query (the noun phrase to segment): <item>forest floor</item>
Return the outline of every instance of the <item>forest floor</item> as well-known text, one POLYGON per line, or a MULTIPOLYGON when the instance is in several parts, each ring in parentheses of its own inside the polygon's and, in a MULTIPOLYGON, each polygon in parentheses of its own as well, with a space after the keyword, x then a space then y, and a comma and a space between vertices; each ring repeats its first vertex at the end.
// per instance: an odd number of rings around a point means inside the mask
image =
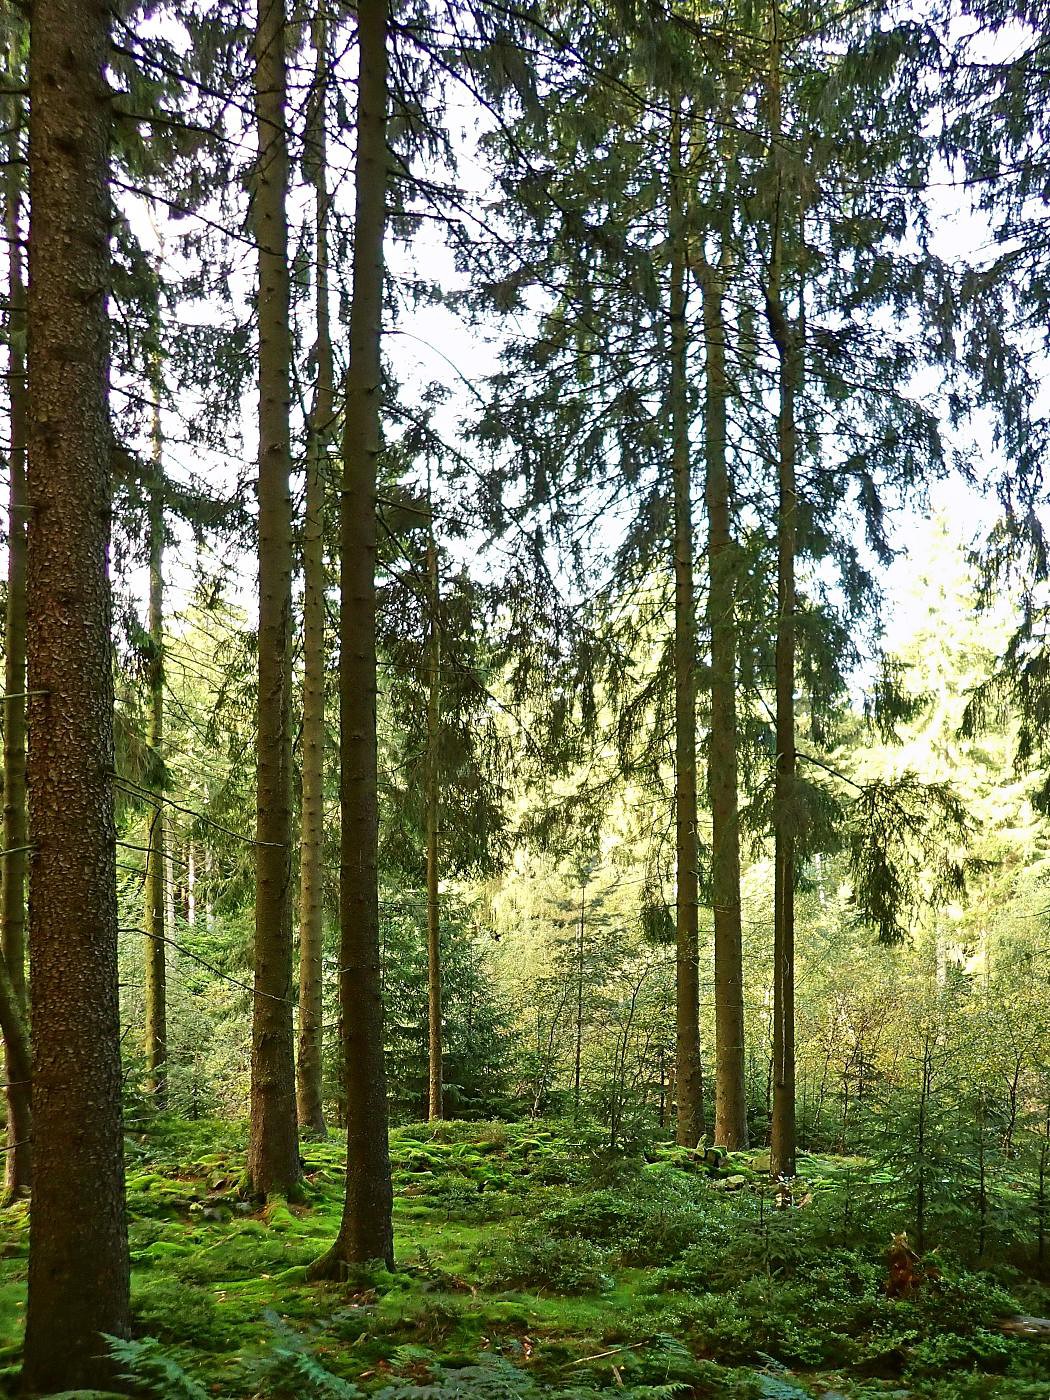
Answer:
MULTIPOLYGON (((966 1267, 946 1248, 937 1252, 935 1273, 905 1299, 887 1297, 886 1246, 902 1220, 868 1206, 879 1184, 863 1163, 843 1158, 804 1158, 803 1205, 777 1210, 772 1191, 744 1153, 714 1179, 685 1151, 663 1144, 643 1155, 610 1154, 594 1133, 571 1138, 545 1126, 455 1123, 411 1126, 393 1133, 397 1272, 376 1272, 348 1286, 306 1284, 305 1269, 336 1234, 343 1192, 341 1136, 306 1143, 307 1204, 256 1212, 236 1194, 244 1160, 244 1134, 236 1126, 166 1121, 129 1140, 128 1181, 136 1338, 122 1353, 142 1394, 185 1400, 247 1396, 334 1400, 365 1394, 388 1400, 619 1396, 629 1400, 696 1396, 764 1400, 905 1400, 1046 1400, 1050 1393, 1050 1344, 1002 1334, 1004 1317, 1050 1312, 1050 1292, 1002 1260, 995 1269, 966 1267)), ((18 1204, 0 1213, 0 1383, 15 1383, 25 1299, 27 1208, 18 1204)))

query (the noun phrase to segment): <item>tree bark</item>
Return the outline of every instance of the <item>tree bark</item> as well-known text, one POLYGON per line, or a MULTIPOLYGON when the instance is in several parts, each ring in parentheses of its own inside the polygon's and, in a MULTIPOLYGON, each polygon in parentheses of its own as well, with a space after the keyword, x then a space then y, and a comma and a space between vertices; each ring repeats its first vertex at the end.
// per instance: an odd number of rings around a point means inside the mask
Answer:
POLYGON ((376 654, 377 465, 380 442, 381 344, 386 184, 387 0, 358 0, 360 71, 358 86, 355 244, 354 248, 350 364, 347 376, 343 447, 344 476, 341 517, 340 713, 341 825, 340 995, 347 1126, 347 1187, 339 1235, 331 1250, 310 1269, 313 1278, 343 1277, 351 1266, 377 1260, 393 1263, 392 1193, 389 1151, 378 906, 377 687, 376 654))
POLYGON ((28 353, 29 412, 28 493, 31 521, 27 551, 29 735, 27 778, 34 858, 30 864, 28 932, 33 1030, 34 1172, 23 1383, 28 1390, 46 1392, 106 1386, 114 1375, 100 1333, 125 1335, 129 1326, 129 1265, 124 1194, 115 871, 113 691, 108 568, 112 440, 108 409, 109 164, 110 96, 105 80, 111 7, 99 0, 35 0, 31 8, 28 353))
POLYGON ((290 720, 291 659, 292 511, 289 484, 291 465, 289 416, 291 355, 287 217, 288 155, 285 131, 286 23, 284 0, 259 0, 254 45, 258 161, 254 186, 255 225, 259 262, 259 646, 255 964, 251 1075, 251 1117, 247 1173, 249 1189, 256 1195, 297 1195, 300 1177, 294 1067, 291 815, 291 743, 290 720))
POLYGON ((676 900, 676 1051, 678 1091, 677 1140, 681 1145, 695 1146, 704 1132, 699 1026, 698 869, 696 725, 696 628, 693 571, 693 540, 687 373, 686 281, 686 237, 681 146, 682 140, 680 103, 676 97, 672 104, 669 157, 670 319, 670 395, 674 521, 675 798, 677 895, 676 900))
POLYGON ((444 1118, 443 1078, 442 975, 440 936, 439 866, 441 682, 440 583, 438 555, 431 507, 427 560, 430 615, 430 632, 428 665, 426 839, 428 993, 428 1050, 429 1072, 428 1111, 431 1121, 444 1118))
POLYGON ((299 906, 299 1032, 297 1066, 297 1100, 301 1129, 322 1136, 326 1130, 322 1098, 323 1066, 323 890, 321 861, 324 817, 323 800, 325 733, 324 471, 334 414, 334 377, 329 308, 327 155, 325 104, 328 58, 327 21, 322 7, 317 8, 313 23, 315 67, 305 151, 312 170, 315 202, 315 248, 316 384, 308 431, 303 556, 304 589, 303 634, 302 803, 299 906))
POLYGON ((0 1011, 4 1032, 6 1073, 7 1135, 5 1198, 9 1201, 29 1191, 31 1184, 31 1094, 25 977, 25 890, 28 841, 26 807, 26 443, 28 404, 25 373, 25 287, 23 267, 21 213, 23 190, 19 128, 23 114, 20 101, 12 110, 6 175, 5 228, 8 241, 9 294, 8 347, 10 448, 9 453, 8 564, 5 637, 3 844, 6 854, 0 865, 2 880, 2 951, 7 975, 3 982, 11 1003, 0 1011))
MULTIPOLYGON (((165 909, 165 811, 159 799, 151 812, 145 885, 145 1035, 146 1087, 158 1109, 167 1106, 166 942, 165 909)), ((164 596, 163 563, 165 539, 163 446, 160 404, 162 378, 159 354, 154 365, 152 390, 154 402, 152 441, 153 460, 149 494, 149 611, 150 661, 149 676, 150 712, 148 743, 158 758, 162 755, 164 742, 164 596)))
MULTIPOLYGON (((774 802, 775 836, 773 990, 773 1094, 771 1136, 771 1171, 774 1175, 793 1176, 796 1164, 794 946, 795 826, 796 747, 794 693, 795 688, 797 508, 796 459, 797 455, 796 394, 799 376, 799 348, 796 328, 789 324, 783 300, 783 179, 778 171, 766 300, 767 318, 779 361, 777 440, 778 470, 777 550, 777 607, 775 653, 775 700, 776 764, 774 802)), ((780 58, 777 11, 774 7, 769 93, 770 127, 775 161, 781 136, 780 58)))
POLYGON ((705 419, 706 499, 708 518, 708 618, 711 642, 711 721, 708 764, 708 784, 712 815, 712 896, 714 921, 715 1075, 715 1143, 733 1151, 748 1145, 744 1064, 744 1030, 736 693, 737 636, 736 631, 736 568, 731 521, 731 487, 727 459, 726 333, 723 306, 727 247, 723 244, 718 266, 706 266, 702 284, 706 358, 705 419))

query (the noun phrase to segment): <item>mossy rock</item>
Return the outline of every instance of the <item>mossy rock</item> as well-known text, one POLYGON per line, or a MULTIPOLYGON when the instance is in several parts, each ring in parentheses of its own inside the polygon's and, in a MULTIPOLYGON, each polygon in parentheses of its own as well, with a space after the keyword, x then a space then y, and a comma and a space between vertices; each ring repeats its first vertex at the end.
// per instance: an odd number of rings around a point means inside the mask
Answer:
POLYGON ((129 1195, 151 1191, 158 1185, 170 1185, 169 1179, 155 1172, 131 1173, 126 1178, 126 1189, 129 1195))
POLYGON ((127 1394, 109 1391, 78 1389, 56 1393, 43 1398, 45 1400, 127 1400, 127 1394))
POLYGON ((236 1229, 232 1234, 230 1238, 235 1239, 242 1236, 261 1237, 267 1234, 266 1226, 258 1218, 246 1218, 240 1221, 236 1229))
POLYGON ((299 1221, 289 1208, 287 1202, 282 1198, 277 1197, 269 1201, 264 1210, 263 1217, 271 1230, 277 1233, 285 1233, 298 1229, 299 1221))
POLYGON ((139 1266, 177 1258, 183 1258, 196 1252, 191 1246, 162 1239, 153 1242, 144 1249, 137 1253, 135 1261, 139 1266))

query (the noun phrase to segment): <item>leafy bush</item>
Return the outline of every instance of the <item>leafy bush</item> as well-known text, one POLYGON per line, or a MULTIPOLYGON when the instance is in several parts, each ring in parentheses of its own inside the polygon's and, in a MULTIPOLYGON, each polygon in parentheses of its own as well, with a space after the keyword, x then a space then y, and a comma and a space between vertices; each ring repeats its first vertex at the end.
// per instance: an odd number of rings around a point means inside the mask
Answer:
POLYGON ((1004 1369, 1015 1347, 1013 1342, 1000 1333, 977 1327, 970 1334, 950 1333, 936 1334, 918 1342, 910 1348, 905 1376, 913 1380, 928 1374, 937 1375, 950 1368, 980 1369, 987 1372, 1004 1369))
POLYGON ((134 1310, 144 1329, 164 1342, 186 1343, 204 1351, 223 1351, 231 1344, 230 1329, 220 1316, 213 1296, 201 1290, 185 1286, 172 1277, 147 1277, 135 1280, 133 1296, 134 1310))
POLYGON ((558 1294, 579 1294, 597 1291, 608 1286, 610 1281, 604 1270, 605 1254, 589 1240, 577 1238, 553 1238, 533 1228, 514 1236, 489 1271, 488 1280, 493 1286, 545 1290, 558 1294))
POLYGON ((609 1248, 615 1248, 620 1261, 627 1266, 658 1264, 676 1259, 690 1246, 707 1238, 707 1215, 695 1203, 684 1201, 667 1191, 635 1191, 628 1193, 605 1188, 570 1199, 544 1212, 537 1222, 539 1228, 559 1238, 579 1237, 609 1248))

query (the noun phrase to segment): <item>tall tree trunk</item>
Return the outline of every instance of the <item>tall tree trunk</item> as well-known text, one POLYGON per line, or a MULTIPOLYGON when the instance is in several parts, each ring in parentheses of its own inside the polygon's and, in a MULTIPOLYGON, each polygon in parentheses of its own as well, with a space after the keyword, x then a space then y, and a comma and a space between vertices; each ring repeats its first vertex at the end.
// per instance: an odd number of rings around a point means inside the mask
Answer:
POLYGON ((711 641, 711 721, 708 764, 708 784, 712 815, 712 895, 714 922, 715 1074, 715 1142, 731 1150, 745 1147, 748 1141, 744 1063, 744 1030, 736 694, 736 569, 731 522, 730 480, 727 461, 726 329, 723 310, 724 282, 728 250, 724 240, 718 266, 705 266, 702 288, 706 357, 705 417, 706 499, 708 518, 708 617, 711 641))
POLYGON ((247 1174, 250 1188, 256 1195, 297 1195, 300 1186, 294 1064, 291 821, 291 734, 290 730, 292 515, 289 481, 291 468, 289 415, 291 350, 287 220, 288 156, 285 130, 286 24, 284 0, 259 0, 254 45, 258 160, 254 187, 255 229, 259 252, 259 643, 255 964, 251 1075, 251 1118, 247 1174))
POLYGON ((328 57, 327 24, 323 6, 318 6, 313 23, 315 66, 306 144, 306 158, 313 175, 315 206, 315 247, 316 385, 308 430, 303 558, 304 587, 303 630, 302 805, 299 906, 299 1032, 297 1066, 297 1101, 301 1129, 321 1136, 326 1132, 322 1098, 323 1066, 323 888, 321 863, 324 817, 323 804, 325 730, 324 473, 334 414, 334 377, 329 308, 328 248, 329 197, 327 187, 326 99, 328 57))
MULTIPOLYGON (((22 154, 19 130, 24 111, 19 101, 11 115, 6 175, 5 230, 8 239, 9 303, 8 313, 10 450, 9 455, 8 562, 5 640, 3 847, 6 853, 0 864, 2 880, 2 950, 10 1003, 0 1011, 4 1034, 6 1071, 7 1136, 5 1197, 10 1200, 28 1191, 31 1184, 31 1094, 25 977, 25 896, 27 837, 25 769, 26 761, 26 442, 28 405, 25 374, 25 288, 23 268, 21 213, 23 186, 22 154)), ((19 68, 12 62, 9 70, 13 75, 19 68)))
POLYGON ((440 706, 441 657, 439 561, 431 506, 427 560, 430 616, 428 671, 426 808, 426 865, 427 899, 429 1116, 433 1120, 444 1118, 443 1081, 442 973, 440 938, 439 865, 440 770, 441 711, 440 706))
POLYGON ((124 1192, 115 869, 113 691, 108 568, 112 440, 108 409, 109 164, 110 96, 105 80, 111 7, 102 0, 35 0, 31 8, 28 353, 29 410, 28 497, 32 522, 27 555, 28 768, 29 819, 35 850, 29 877, 29 941, 33 1042, 34 1171, 23 1382, 28 1391, 50 1392, 107 1386, 113 1374, 100 1333, 125 1335, 129 1325, 129 1264, 124 1192))
POLYGON ((675 787, 677 895, 676 906, 676 1003, 678 1104, 677 1139, 680 1144, 695 1147, 704 1131, 699 1026, 698 875, 696 723, 696 628, 693 574, 693 539, 688 408, 686 298, 686 241, 680 101, 673 99, 670 134, 669 227, 670 249, 670 396, 674 514, 674 549, 675 787))
MULTIPOLYGON (((145 885, 145 1034, 146 1088, 160 1109, 167 1103, 167 1063, 165 882, 166 868, 165 837, 166 820, 162 803, 158 801, 153 810, 150 828, 145 885)), ((154 401, 152 443, 153 457, 149 496, 149 557, 150 715, 148 743, 158 758, 162 756, 164 741, 164 596, 163 563, 165 539, 163 446, 161 412, 162 377, 159 353, 154 364, 152 393, 154 401)))
MULTIPOLYGON (((779 359, 777 441, 778 469, 777 551, 777 607, 775 653, 775 698, 776 764, 774 806, 775 839, 773 987, 773 1094, 771 1136, 771 1170, 774 1175, 794 1175, 796 1155, 795 1091, 794 916, 795 858, 794 816, 796 763, 795 692, 797 507, 796 462, 797 451, 796 396, 799 374, 799 352, 796 329, 789 324, 783 301, 783 179, 778 170, 766 300, 767 319, 779 359)), ((773 161, 780 160, 781 118, 780 61, 777 11, 774 5, 769 97, 773 161)))
POLYGON ((353 1265, 372 1260, 393 1261, 392 1193, 389 1151, 378 904, 377 693, 376 652, 377 469, 380 440, 381 347, 386 183, 387 0, 358 0, 360 70, 357 115, 356 207, 350 352, 343 440, 344 477, 341 518, 340 714, 341 828, 340 991, 347 1128, 347 1185, 340 1231, 332 1249, 311 1268, 312 1277, 341 1277, 353 1265))

